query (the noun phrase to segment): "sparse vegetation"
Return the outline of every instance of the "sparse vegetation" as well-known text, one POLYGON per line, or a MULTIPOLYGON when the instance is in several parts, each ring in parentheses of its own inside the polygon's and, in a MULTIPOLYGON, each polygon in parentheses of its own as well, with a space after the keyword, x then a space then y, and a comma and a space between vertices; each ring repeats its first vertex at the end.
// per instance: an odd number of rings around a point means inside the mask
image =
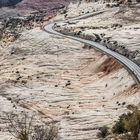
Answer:
POLYGON ((23 114, 22 115, 20 119, 18 118, 20 117, 14 114, 7 115, 8 117, 7 128, 10 133, 16 138, 20 140, 58 140, 58 131, 56 127, 52 124, 50 125, 46 124, 36 125, 35 121, 34 121, 33 117, 34 116, 30 117, 26 114, 25 113, 23 114))
POLYGON ((131 112, 125 113, 127 114, 122 114, 119 118, 119 119, 115 124, 112 129, 112 132, 116 134, 124 134, 128 135, 128 133, 130 133, 132 138, 130 138, 136 140, 138 139, 138 135, 140 132, 140 112, 137 108, 133 108, 135 109, 131 112))
POLYGON ((109 134, 108 127, 104 126, 99 128, 100 132, 98 132, 97 136, 100 138, 104 138, 109 134))

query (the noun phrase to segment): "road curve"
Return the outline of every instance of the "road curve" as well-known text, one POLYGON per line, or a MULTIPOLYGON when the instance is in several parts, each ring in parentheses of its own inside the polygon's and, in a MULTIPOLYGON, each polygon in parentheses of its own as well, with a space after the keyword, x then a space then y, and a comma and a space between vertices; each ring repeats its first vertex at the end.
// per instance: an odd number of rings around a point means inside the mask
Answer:
MULTIPOLYGON (((100 50, 105 53, 110 55, 116 59, 120 62, 132 73, 139 83, 140 83, 140 67, 135 63, 126 57, 114 51, 113 51, 98 43, 88 40, 73 36, 64 34, 54 30, 54 28, 53 28, 55 23, 53 23, 51 23, 46 25, 43 28, 46 32, 60 36, 62 36, 68 38, 88 44, 99 50, 100 50)), ((73 21, 89 17, 90 16, 92 16, 103 13, 103 11, 101 11, 99 12, 89 13, 87 14, 72 18, 68 20, 64 21, 61 21, 55 22, 58 23, 69 21, 73 21)))

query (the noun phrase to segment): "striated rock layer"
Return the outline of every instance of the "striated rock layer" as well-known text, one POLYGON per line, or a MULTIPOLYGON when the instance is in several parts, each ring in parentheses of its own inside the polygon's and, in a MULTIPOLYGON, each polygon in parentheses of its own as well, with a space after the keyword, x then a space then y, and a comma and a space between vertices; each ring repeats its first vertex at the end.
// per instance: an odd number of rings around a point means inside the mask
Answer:
MULTIPOLYGON (((59 135, 61 140, 91 140, 100 139, 96 136, 99 131, 99 127, 105 126, 111 126, 121 113, 128 112, 127 105, 133 104, 137 105, 139 104, 140 88, 126 69, 124 69, 122 65, 112 58, 90 47, 79 42, 49 34, 39 28, 35 28, 28 31, 24 30, 18 39, 6 47, 0 47, 0 122, 0 140, 10 140, 12 136, 7 131, 5 122, 6 118, 5 113, 13 112, 20 116, 21 112, 24 111, 28 114, 35 112, 37 119, 43 123, 48 122, 55 122, 59 129, 59 135)), ((68 16, 71 17, 79 13, 83 14, 94 10, 92 6, 89 11, 89 9, 81 5, 80 9, 84 9, 84 11, 78 11, 77 6, 75 7, 76 11, 69 8, 68 16)), ((97 19, 90 22, 86 18, 81 27, 88 24, 98 22, 97 17, 94 17, 97 19)), ((99 5, 94 9, 96 10, 101 6, 99 5)), ((21 8, 20 3, 16 6, 21 8)), ((57 14, 59 20, 61 15, 57 14)), ((76 25, 72 23, 71 25, 76 25)))
MULTIPOLYGON (((29 113, 35 111, 41 121, 56 121, 59 128, 59 134, 62 140, 91 140, 98 139, 96 136, 99 127, 105 125, 110 126, 117 118, 121 114, 127 111, 126 106, 129 104, 138 104, 140 89, 126 70, 117 62, 113 59, 80 43, 72 40, 48 34, 38 29, 34 29, 27 32, 24 32, 20 38, 12 45, 2 50, 0 54, 0 84, 1 88, 0 97, 0 116, 3 117, 4 113, 13 111, 19 115, 21 111, 25 111, 29 113)), ((5 131, 5 125, 2 118, 0 126, 1 130, 0 134, 1 140, 9 139, 5 137, 12 137, 5 131)))

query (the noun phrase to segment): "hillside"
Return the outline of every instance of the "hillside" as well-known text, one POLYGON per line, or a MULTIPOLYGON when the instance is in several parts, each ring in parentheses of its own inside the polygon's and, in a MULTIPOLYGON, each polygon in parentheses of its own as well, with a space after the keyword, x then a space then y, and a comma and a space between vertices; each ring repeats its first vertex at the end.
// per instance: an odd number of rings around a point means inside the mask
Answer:
POLYGON ((23 0, 1 0, 0 3, 0 7, 9 6, 13 6, 22 1, 23 0))
MULTIPOLYGON (((65 0, 23 0, 12 7, 6 7, 0 8, 0 90, 0 140, 18 140, 11 133, 14 127, 10 131, 8 124, 8 115, 13 114, 19 119, 23 118, 23 113, 34 117, 33 125, 37 127, 42 123, 46 125, 54 124, 58 130, 58 135, 60 140, 97 140, 101 139, 97 135, 101 127, 107 126, 109 129, 109 136, 105 140, 117 140, 112 137, 111 129, 118 117, 122 114, 131 110, 128 107, 136 106, 139 110, 140 106, 140 87, 138 82, 132 73, 117 60, 105 53, 96 49, 92 46, 64 37, 51 34, 45 31, 43 27, 51 23, 55 23, 55 30, 76 36, 91 39, 98 43, 103 43, 104 39, 109 44, 102 44, 110 50, 114 47, 113 51, 119 50, 118 52, 140 65, 140 50, 139 46, 140 42, 140 20, 139 16, 140 12, 138 3, 123 5, 118 5, 118 3, 106 3, 101 1, 93 2, 88 2, 83 1, 71 3, 65 0), (98 11, 104 11, 99 14, 74 21, 66 21, 56 24, 56 21, 63 20, 85 14, 97 12, 98 11), (118 43, 117 48, 115 45, 108 47, 113 41, 118 43), (120 50, 118 46, 122 46, 120 50)), ((26 132, 26 129, 22 128, 21 132, 26 132)))

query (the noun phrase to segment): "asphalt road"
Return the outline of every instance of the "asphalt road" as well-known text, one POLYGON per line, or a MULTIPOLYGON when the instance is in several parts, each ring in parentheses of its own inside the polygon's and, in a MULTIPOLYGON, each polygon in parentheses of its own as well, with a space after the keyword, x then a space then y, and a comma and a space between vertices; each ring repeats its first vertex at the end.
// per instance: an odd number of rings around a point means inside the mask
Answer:
MULTIPOLYGON (((116 59, 120 62, 132 73, 139 83, 140 83, 140 67, 135 63, 126 57, 114 51, 113 51, 98 43, 88 40, 73 36, 67 35, 61 34, 63 33, 58 32, 53 29, 55 23, 52 23, 48 24, 43 27, 46 32, 60 36, 61 36, 75 40, 80 41, 80 42, 88 44, 101 51, 105 53, 110 55, 116 59)), ((98 12, 90 13, 76 17, 70 19, 68 20, 55 22, 58 23, 69 21, 73 21, 89 17, 90 16, 92 16, 103 13, 105 11, 100 11, 102 12, 98 12)))

